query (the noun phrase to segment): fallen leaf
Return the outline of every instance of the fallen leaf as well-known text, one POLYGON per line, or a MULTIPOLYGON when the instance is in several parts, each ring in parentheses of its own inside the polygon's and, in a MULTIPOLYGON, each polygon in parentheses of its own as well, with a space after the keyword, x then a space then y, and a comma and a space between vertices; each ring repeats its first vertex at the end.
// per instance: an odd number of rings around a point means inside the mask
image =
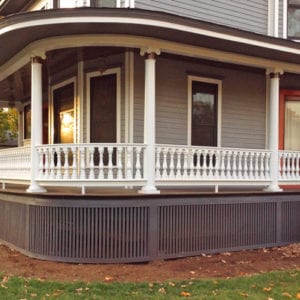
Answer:
POLYGON ((149 283, 149 288, 153 288, 154 286, 154 284, 153 283, 149 283))
POLYGON ((5 283, 9 281, 9 276, 4 276, 4 277, 1 282, 1 283, 5 283))
POLYGON ((286 292, 285 292, 281 294, 283 295, 282 296, 290 298, 292 298, 292 295, 286 292))
POLYGON ((194 275, 196 272, 194 271, 190 271, 190 274, 194 275))
POLYGON ((191 293, 183 291, 179 294, 183 297, 191 297, 191 293))
POLYGON ((33 293, 29 295, 34 298, 35 297, 37 297, 37 294, 36 293, 33 293))
POLYGON ((249 295, 247 293, 239 292, 239 294, 243 297, 248 297, 249 295))
POLYGON ((166 294, 166 292, 165 288, 161 287, 163 288, 161 288, 157 291, 162 294, 166 294))
POLYGON ((168 285, 172 287, 175 287, 176 284, 172 282, 169 282, 168 285))
POLYGON ((227 263, 226 260, 221 260, 221 262, 226 264, 227 263))
POLYGON ((296 299, 300 299, 300 293, 297 293, 296 298, 296 299))
POLYGON ((112 281, 113 279, 113 277, 108 275, 109 276, 105 276, 105 281, 112 281))
POLYGON ((263 288, 263 291, 268 292, 269 292, 273 289, 270 287, 266 287, 268 288, 263 288))

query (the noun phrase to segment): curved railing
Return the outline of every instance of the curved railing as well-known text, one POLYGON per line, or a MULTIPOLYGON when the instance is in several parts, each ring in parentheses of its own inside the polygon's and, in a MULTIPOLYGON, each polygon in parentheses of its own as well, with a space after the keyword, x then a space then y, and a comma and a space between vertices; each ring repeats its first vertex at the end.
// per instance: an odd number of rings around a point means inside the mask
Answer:
POLYGON ((30 181, 31 159, 31 147, 20 147, 18 148, 13 148, 5 149, 0 151, 0 179, 8 181, 16 181, 14 180, 21 181, 30 181))

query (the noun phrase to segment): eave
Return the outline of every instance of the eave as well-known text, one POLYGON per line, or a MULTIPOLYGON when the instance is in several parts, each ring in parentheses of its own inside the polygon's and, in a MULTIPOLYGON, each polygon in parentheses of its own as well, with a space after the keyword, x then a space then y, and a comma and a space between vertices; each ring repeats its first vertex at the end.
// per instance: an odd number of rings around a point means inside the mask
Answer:
POLYGON ((22 13, 10 16, 0 20, 0 78, 3 70, 8 68, 11 62, 32 54, 59 48, 79 46, 81 37, 85 37, 87 45, 91 46, 103 44, 113 46, 144 47, 158 47, 164 51, 179 54, 207 58, 211 55, 211 59, 241 64, 264 68, 273 67, 282 68, 290 72, 300 73, 300 44, 295 42, 266 36, 205 22, 164 13, 134 9, 113 9, 78 8, 74 9, 63 9, 22 13), (112 37, 123 38, 122 43, 118 40, 112 37), (95 39, 90 44, 87 39, 95 39), (70 41, 75 37, 75 42, 70 41))

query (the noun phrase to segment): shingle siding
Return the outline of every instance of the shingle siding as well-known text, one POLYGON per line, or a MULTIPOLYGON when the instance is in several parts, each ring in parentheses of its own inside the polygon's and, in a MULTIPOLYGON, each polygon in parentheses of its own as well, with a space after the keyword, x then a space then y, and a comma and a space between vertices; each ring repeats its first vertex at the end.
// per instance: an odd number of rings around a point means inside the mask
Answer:
POLYGON ((241 0, 187 0, 183 1, 177 0, 135 0, 135 8, 147 9, 166 12, 211 22, 229 26, 262 34, 267 34, 268 28, 268 0, 253 0, 249 1, 241 0))

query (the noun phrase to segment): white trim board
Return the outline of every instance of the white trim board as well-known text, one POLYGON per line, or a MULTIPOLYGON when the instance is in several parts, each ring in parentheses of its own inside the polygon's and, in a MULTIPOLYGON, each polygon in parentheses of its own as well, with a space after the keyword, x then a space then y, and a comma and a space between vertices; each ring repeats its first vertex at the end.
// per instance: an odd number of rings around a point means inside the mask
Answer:
POLYGON ((196 81, 215 84, 218 86, 217 105, 217 147, 221 147, 221 143, 222 115, 222 80, 219 80, 205 77, 193 76, 189 75, 188 78, 188 90, 187 121, 187 145, 190 146, 191 144, 191 138, 192 128, 191 130, 192 122, 192 81, 196 81))

